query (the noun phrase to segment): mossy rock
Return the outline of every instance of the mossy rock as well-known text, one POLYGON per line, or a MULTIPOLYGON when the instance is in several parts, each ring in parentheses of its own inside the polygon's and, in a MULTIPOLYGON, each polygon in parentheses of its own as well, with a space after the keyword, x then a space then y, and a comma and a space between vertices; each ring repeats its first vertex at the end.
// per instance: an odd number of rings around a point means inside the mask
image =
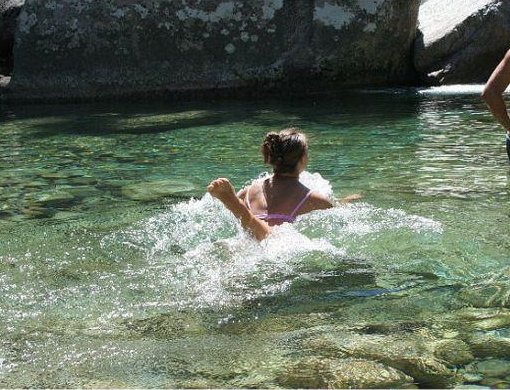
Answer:
POLYGON ((481 358, 493 357, 496 358, 510 358, 510 338, 501 337, 496 335, 488 334, 473 334, 465 340, 469 345, 471 350, 476 357, 481 358))
MULTIPOLYGON (((379 362, 398 370, 413 378, 420 386, 442 388, 452 385, 456 380, 455 375, 447 366, 443 360, 434 355, 439 340, 428 336, 424 336, 417 332, 408 334, 390 335, 370 335, 345 332, 332 333, 313 336, 301 344, 306 348, 312 349, 314 353, 323 353, 330 357, 339 356, 346 358, 366 359, 379 362)), ((464 356, 463 361, 469 360, 472 356, 464 356)), ((467 346, 463 349, 468 350, 467 346)))
POLYGON ((472 362, 475 359, 468 344, 461 340, 457 339, 444 339, 446 340, 441 340, 434 344, 434 356, 446 365, 450 367, 457 366, 465 365, 472 362))
POLYGON ((283 386, 293 388, 331 388, 335 389, 350 388, 381 388, 400 387, 406 384, 412 383, 413 379, 400 371, 377 362, 363 359, 335 359, 312 357, 307 357, 288 366, 278 377, 278 383, 283 386))

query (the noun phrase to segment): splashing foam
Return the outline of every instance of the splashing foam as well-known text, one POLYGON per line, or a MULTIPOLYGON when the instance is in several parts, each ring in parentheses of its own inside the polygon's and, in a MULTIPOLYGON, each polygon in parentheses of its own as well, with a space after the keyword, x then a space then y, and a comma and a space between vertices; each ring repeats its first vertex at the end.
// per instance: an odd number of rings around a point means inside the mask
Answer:
MULTIPOLYGON (((120 232, 105 241, 105 245, 115 244, 135 249, 144 257, 149 265, 160 270, 151 282, 166 292, 174 305, 181 308, 227 307, 266 296, 270 296, 287 291, 296 280, 345 267, 346 262, 356 264, 348 256, 352 236, 364 236, 392 230, 406 229, 418 233, 425 231, 441 232, 441 225, 427 218, 411 216, 400 210, 385 210, 366 204, 344 206, 303 215, 293 224, 285 224, 274 228, 270 237, 260 243, 249 237, 232 214, 226 210, 220 202, 207 194, 199 200, 195 199, 170 206, 168 210, 140 223, 128 231, 120 232)), ((320 191, 332 199, 333 195, 330 183, 319 175, 305 172, 300 179, 312 190, 320 191)))
POLYGON ((420 89, 418 89, 418 93, 422 95, 473 95, 473 94, 477 95, 481 94, 484 88, 484 85, 474 84, 462 84, 458 85, 447 85, 431 87, 420 89))

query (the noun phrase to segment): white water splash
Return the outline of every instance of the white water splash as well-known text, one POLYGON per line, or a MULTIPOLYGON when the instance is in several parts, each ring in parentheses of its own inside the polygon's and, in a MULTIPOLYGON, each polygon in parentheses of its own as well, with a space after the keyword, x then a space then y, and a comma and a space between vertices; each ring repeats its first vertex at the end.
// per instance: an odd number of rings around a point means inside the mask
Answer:
POLYGON ((418 89, 418 93, 422 95, 480 95, 484 89, 484 85, 476 84, 460 84, 458 85, 447 85, 418 89))
MULTIPOLYGON (((161 292, 162 299, 155 302, 144 302, 138 305, 185 308, 222 308, 286 292, 298 281, 309 280, 326 273, 336 274, 347 267, 353 268, 366 266, 374 257, 381 258, 381 251, 388 251, 392 254, 410 240, 419 245, 422 234, 442 234, 442 225, 432 219, 408 214, 401 210, 393 209, 383 209, 364 203, 352 204, 314 212, 300 216, 294 224, 284 224, 274 228, 270 236, 260 243, 246 233, 236 218, 217 200, 206 194, 200 199, 194 199, 169 206, 168 210, 141 222, 129 230, 106 237, 103 241, 103 247, 115 247, 114 252, 129 250, 135 251, 135 258, 144 259, 148 268, 133 275, 127 273, 126 277, 136 278, 136 285, 149 285, 161 292)), ((333 199, 333 194, 330 183, 318 174, 304 172, 301 177, 302 182, 311 189, 322 192, 333 199)))
MULTIPOLYGON (((326 272, 335 272, 349 263, 349 267, 356 267, 357 259, 369 257, 359 251, 359 241, 369 237, 376 241, 381 235, 406 231, 416 235, 426 232, 442 233, 442 225, 430 219, 406 214, 403 210, 392 209, 386 210, 363 203, 313 212, 299 217, 295 224, 284 224, 274 228, 270 236, 260 243, 249 236, 229 211, 207 193, 201 200, 194 199, 169 206, 168 210, 140 223, 128 231, 118 233, 105 241, 105 245, 118 244, 136 249, 157 272, 150 281, 169 296, 166 305, 182 308, 226 307, 252 300, 285 292, 298 280, 326 272), (356 253, 354 261, 350 252, 356 253)), ((305 172, 300 179, 310 188, 333 197, 330 183, 319 175, 305 172)))

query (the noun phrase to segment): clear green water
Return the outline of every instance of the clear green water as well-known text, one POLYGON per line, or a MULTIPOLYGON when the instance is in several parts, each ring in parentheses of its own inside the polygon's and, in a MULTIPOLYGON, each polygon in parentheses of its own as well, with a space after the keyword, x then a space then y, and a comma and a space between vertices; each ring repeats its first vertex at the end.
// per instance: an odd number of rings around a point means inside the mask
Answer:
MULTIPOLYGON (((332 99, 307 99, 292 101, 124 104, 1 107, 0 138, 0 387, 261 387, 320 386, 347 387, 345 383, 331 380, 334 364, 369 361, 404 372, 413 384, 420 387, 450 387, 465 384, 509 386, 510 368, 509 168, 502 134, 476 94, 465 94, 461 88, 453 91, 369 91, 332 99), (268 169, 262 165, 258 147, 265 132, 290 125, 300 125, 311 139, 309 173, 319 172, 324 179, 305 175, 318 189, 331 190, 337 198, 356 192, 364 194, 362 203, 305 216, 292 226, 283 226, 261 246, 245 236, 234 219, 203 192, 210 179, 228 176, 238 188, 268 169), (329 366, 308 373, 312 361, 329 366)), ((389 387, 382 374, 375 374, 377 387, 389 387)), ((351 382, 353 387, 363 387, 364 382, 351 382)))

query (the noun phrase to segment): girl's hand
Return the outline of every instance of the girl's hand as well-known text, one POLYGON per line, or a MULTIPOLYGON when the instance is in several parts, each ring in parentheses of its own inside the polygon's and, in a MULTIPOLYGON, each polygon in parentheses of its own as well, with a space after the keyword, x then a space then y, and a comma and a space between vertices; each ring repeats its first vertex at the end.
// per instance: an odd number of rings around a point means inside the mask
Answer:
POLYGON ((219 178, 214 180, 208 185, 207 189, 210 194, 224 203, 237 199, 234 187, 233 186, 228 179, 224 178, 219 178))
POLYGON ((252 234, 256 239, 260 241, 266 238, 272 230, 267 223, 255 217, 242 200, 237 197, 233 185, 225 178, 218 178, 210 183, 207 188, 208 192, 214 197, 221 201, 233 214, 237 218, 239 219, 243 228, 252 234))

